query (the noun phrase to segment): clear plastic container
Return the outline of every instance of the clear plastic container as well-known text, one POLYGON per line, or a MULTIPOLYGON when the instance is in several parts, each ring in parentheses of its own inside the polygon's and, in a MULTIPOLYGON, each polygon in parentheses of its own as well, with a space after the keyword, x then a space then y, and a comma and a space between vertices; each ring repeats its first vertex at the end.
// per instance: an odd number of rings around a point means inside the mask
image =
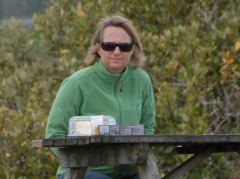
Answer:
POLYGON ((69 121, 69 125, 68 136, 84 136, 99 135, 99 125, 116 125, 116 121, 114 117, 105 115, 100 115, 98 116, 75 116, 71 117, 69 121))

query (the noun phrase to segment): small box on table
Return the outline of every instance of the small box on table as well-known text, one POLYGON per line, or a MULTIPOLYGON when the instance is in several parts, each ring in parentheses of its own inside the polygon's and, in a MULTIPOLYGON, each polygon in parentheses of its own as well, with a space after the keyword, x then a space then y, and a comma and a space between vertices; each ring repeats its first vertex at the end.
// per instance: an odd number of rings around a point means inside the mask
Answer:
POLYGON ((102 135, 144 135, 144 125, 99 125, 99 134, 102 135))

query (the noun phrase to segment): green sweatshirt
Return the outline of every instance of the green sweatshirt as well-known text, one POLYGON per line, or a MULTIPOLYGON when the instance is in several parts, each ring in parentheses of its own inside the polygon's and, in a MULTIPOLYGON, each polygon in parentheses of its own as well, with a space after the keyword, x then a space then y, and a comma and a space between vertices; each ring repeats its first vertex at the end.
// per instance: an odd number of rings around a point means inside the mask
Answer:
MULTIPOLYGON (((144 124, 144 128, 145 134, 154 134, 155 118, 155 105, 152 85, 149 77, 146 72, 139 68, 134 68, 128 65, 122 74, 113 74, 109 72, 101 61, 100 59, 92 66, 80 70, 64 80, 57 94, 49 115, 45 137, 48 138, 63 138, 67 136, 69 119, 73 116, 86 115, 112 115, 116 120, 117 124, 128 125, 144 124)), ((119 165, 115 166, 107 166, 89 167, 90 170, 99 171, 114 178, 135 174, 137 173, 136 166, 134 165, 119 165)), ((65 169, 60 166, 58 169, 57 174, 63 174, 65 169)), ((55 148, 52 150, 56 154, 59 149, 55 148)))

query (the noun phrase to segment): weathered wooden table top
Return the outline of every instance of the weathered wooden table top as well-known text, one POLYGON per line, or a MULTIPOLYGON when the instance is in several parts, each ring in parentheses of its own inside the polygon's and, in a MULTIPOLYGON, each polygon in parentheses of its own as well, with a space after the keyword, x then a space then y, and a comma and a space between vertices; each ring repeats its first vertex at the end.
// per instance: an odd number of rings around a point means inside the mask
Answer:
POLYGON ((54 139, 32 140, 32 147, 59 147, 76 146, 96 144, 115 143, 147 143, 151 145, 175 146, 181 145, 210 144, 240 144, 240 134, 204 134, 196 135, 198 134, 188 135, 171 135, 160 134, 156 135, 149 135, 127 136, 88 136, 68 137, 60 139, 54 139))

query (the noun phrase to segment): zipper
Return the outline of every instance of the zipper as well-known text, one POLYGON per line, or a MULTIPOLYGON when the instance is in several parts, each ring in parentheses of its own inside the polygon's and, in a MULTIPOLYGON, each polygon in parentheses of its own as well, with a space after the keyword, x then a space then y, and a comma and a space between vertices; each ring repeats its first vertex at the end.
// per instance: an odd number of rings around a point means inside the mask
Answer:
POLYGON ((123 87, 123 80, 120 79, 121 77, 117 80, 116 81, 114 88, 114 94, 118 104, 119 114, 119 124, 121 124, 121 115, 122 117, 121 112, 121 107, 120 102, 118 96, 118 92, 119 94, 118 89, 118 85, 120 85, 120 91, 121 93, 123 89, 122 85, 123 87))
POLYGON ((120 92, 124 91, 123 90, 123 81, 124 80, 120 79, 120 92))

